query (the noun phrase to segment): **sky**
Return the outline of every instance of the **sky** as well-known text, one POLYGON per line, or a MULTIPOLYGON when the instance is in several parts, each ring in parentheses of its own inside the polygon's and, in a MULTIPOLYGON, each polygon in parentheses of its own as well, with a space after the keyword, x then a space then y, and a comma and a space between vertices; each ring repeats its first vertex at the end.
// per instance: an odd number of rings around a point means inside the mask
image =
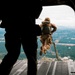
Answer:
POLYGON ((66 26, 71 27, 69 26, 74 27, 75 27, 75 13, 73 9, 69 6, 65 5, 58 5, 56 6, 44 6, 42 11, 38 19, 36 19, 36 23, 38 24, 42 24, 40 23, 47 17, 49 17, 51 21, 51 23, 53 23, 57 25, 58 26, 63 25, 61 26, 66 26))

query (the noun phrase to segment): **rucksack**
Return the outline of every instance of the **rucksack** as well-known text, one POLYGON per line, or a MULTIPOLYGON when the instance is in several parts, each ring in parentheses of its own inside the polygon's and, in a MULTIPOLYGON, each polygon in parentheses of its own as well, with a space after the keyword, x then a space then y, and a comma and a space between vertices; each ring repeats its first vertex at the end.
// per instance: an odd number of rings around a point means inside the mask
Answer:
POLYGON ((41 28, 42 34, 50 34, 51 32, 51 27, 46 25, 45 23, 41 28))

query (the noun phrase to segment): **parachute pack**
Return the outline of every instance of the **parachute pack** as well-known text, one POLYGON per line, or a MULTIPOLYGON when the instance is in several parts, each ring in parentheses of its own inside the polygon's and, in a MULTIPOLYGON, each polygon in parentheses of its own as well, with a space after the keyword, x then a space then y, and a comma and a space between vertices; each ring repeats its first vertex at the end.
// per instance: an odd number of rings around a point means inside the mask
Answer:
POLYGON ((42 32, 42 34, 50 34, 51 32, 51 26, 46 25, 50 23, 46 22, 43 22, 42 24, 43 24, 41 28, 42 32))

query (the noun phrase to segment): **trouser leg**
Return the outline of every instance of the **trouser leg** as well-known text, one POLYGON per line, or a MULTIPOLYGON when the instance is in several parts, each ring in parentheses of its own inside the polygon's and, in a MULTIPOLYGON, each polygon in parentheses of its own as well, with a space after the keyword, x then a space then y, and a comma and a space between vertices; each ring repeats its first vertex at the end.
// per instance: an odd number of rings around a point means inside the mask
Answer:
POLYGON ((21 45, 19 39, 16 39, 18 38, 14 36, 16 35, 12 35, 7 33, 5 35, 5 45, 7 52, 7 53, 3 59, 1 64, 0 67, 0 72, 1 74, 0 75, 5 75, 3 74, 8 75, 9 75, 10 72, 13 66, 17 60, 20 53, 20 47, 21 45))
POLYGON ((27 41, 25 45, 24 40, 23 41, 23 45, 24 51, 27 57, 28 61, 27 74, 28 75, 37 75, 37 39, 33 37, 30 37, 29 41, 28 39, 28 43, 27 41))

